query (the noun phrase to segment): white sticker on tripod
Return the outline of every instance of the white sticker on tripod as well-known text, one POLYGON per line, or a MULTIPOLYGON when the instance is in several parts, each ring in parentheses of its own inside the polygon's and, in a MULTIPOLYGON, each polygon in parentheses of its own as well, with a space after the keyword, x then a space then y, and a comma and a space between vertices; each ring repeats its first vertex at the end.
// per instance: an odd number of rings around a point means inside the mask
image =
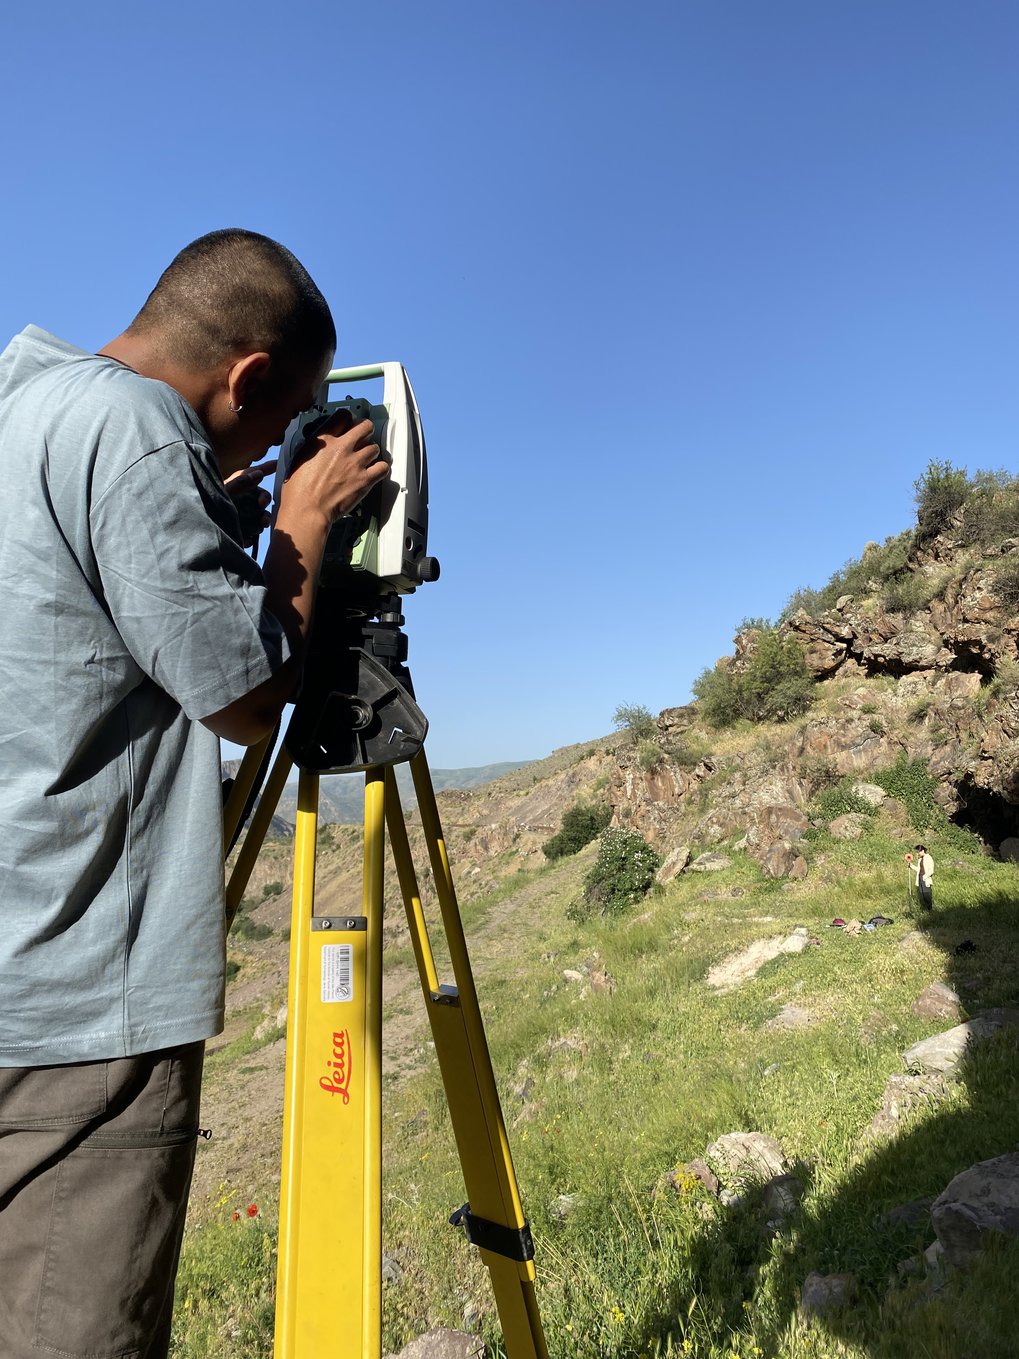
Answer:
POLYGON ((348 944, 333 945, 323 945, 321 953, 321 999, 323 1003, 349 1002, 353 1000, 353 946, 348 944))

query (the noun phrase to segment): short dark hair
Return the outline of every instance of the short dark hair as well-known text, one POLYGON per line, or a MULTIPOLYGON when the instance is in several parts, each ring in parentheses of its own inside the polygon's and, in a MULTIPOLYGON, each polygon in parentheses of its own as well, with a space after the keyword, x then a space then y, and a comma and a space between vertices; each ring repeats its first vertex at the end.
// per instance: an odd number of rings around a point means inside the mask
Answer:
POLYGON ((304 267, 288 249, 264 235, 237 228, 209 232, 182 249, 165 270, 128 330, 134 333, 157 332, 171 359, 196 372, 214 366, 234 354, 265 351, 285 369, 318 364, 336 349, 336 331, 327 302, 304 267))

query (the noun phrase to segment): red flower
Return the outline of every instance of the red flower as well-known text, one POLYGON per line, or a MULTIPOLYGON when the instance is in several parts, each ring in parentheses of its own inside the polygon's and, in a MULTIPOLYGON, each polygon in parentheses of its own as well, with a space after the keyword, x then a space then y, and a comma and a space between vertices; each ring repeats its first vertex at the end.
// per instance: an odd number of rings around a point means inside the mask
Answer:
POLYGON ((253 1218, 257 1216, 259 1211, 257 1204, 252 1203, 247 1206, 247 1215, 249 1218, 253 1218))

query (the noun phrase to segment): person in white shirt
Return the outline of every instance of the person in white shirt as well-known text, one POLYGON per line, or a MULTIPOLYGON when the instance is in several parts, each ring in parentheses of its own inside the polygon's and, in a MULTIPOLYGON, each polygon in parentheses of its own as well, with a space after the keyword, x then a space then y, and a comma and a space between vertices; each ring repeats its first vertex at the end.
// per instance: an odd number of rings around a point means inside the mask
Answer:
POLYGON ((910 865, 912 872, 916 875, 918 895, 923 910, 932 910, 933 905, 932 894, 932 882, 934 870, 934 861, 926 846, 918 843, 915 847, 915 857, 910 865))

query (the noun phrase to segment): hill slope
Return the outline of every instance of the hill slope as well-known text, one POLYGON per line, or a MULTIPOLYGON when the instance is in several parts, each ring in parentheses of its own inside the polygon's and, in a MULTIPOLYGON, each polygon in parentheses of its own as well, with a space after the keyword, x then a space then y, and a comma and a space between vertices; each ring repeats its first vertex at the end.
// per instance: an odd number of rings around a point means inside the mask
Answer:
MULTIPOLYGON (((1012 485, 969 489, 937 531, 870 548, 822 591, 804 592, 777 630, 798 642, 812 680, 807 708, 786 721, 709 725, 704 702, 664 711, 637 741, 627 731, 567 749, 476 789, 438 795, 524 1198, 538 1244, 539 1298, 554 1358, 686 1354, 712 1359, 1014 1356, 1010 1306, 1019 1252, 1004 1235, 965 1272, 940 1264, 930 1203, 972 1164, 1010 1156, 1019 1137, 1019 1047, 1011 1018, 942 1078, 907 1074, 906 1052, 967 1016, 1019 1013, 1019 869, 1010 860, 1016 823, 1019 692, 1013 576, 1019 576, 1019 543, 973 525, 1008 522, 1012 485), (607 804, 615 826, 637 829, 669 860, 660 891, 618 918, 572 914, 597 847, 548 865, 540 847, 578 801, 607 804), (742 1183, 718 1150, 728 1133, 767 1135, 779 1149, 766 1188, 742 1183), (902 855, 922 836, 938 863, 933 916, 919 916, 902 855), (849 934, 829 922, 882 915, 893 923, 849 934)), ((479 1263, 442 1221, 463 1196, 396 891, 387 887, 385 984, 387 1343, 394 1349, 438 1321, 482 1332, 496 1355, 497 1322, 479 1263)), ((256 867, 232 955, 229 1029, 211 1048, 205 1119, 217 1135, 200 1153, 191 1251, 204 1240, 234 1242, 223 1216, 236 1200, 273 1204, 281 1103, 290 845, 268 844, 256 867)), ((359 831, 339 825, 321 829, 317 910, 343 912, 360 903, 359 831)), ((187 1337, 206 1296, 184 1266, 182 1288, 194 1303, 180 1329, 180 1356, 232 1354, 187 1337)), ((772 629, 745 628, 719 669, 738 680, 772 629)), ((265 1328, 245 1341, 245 1356, 271 1353, 265 1328)))

